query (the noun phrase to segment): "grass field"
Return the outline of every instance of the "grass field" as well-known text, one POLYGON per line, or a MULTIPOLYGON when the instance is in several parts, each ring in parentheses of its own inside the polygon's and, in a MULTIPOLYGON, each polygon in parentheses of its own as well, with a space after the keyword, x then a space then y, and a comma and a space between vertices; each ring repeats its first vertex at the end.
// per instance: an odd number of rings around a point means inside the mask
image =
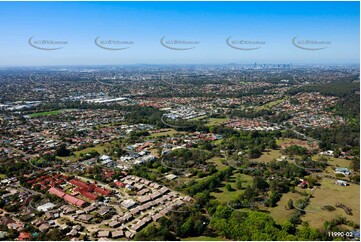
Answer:
POLYGON ((296 193, 288 192, 287 194, 283 194, 279 202, 278 202, 276 207, 268 208, 266 209, 271 212, 270 213, 270 214, 277 223, 281 224, 286 221, 287 221, 291 214, 296 211, 294 209, 290 209, 290 210, 286 208, 287 204, 287 203, 291 198, 294 202, 295 201, 304 197, 298 193, 296 193))
POLYGON ((280 150, 271 150, 268 152, 263 152, 263 156, 262 154, 261 157, 255 159, 251 159, 251 161, 262 162, 268 163, 269 162, 280 157, 281 156, 283 155, 281 154, 280 150))
POLYGON ((211 162, 215 164, 218 170, 221 170, 227 168, 228 166, 222 163, 222 159, 224 160, 223 158, 219 157, 212 157, 211 159, 207 160, 207 162, 211 162))
POLYGON ((208 123, 207 121, 206 126, 211 126, 220 125, 220 124, 229 120, 228 118, 209 118, 208 123))
POLYGON ((104 153, 104 149, 108 148, 112 145, 109 143, 105 143, 103 144, 99 144, 93 147, 91 147, 78 151, 74 152, 77 157, 79 157, 81 152, 82 153, 85 154, 91 151, 96 151, 101 154, 104 153))
MULTIPOLYGON (((225 189, 225 184, 223 181, 222 184, 223 186, 218 188, 215 192, 211 192, 211 196, 214 196, 218 201, 222 203, 226 203, 230 200, 234 200, 235 199, 241 194, 244 192, 244 189, 240 190, 237 190, 235 185, 236 181, 236 176, 234 175, 230 178, 232 178, 232 181, 228 183, 231 185, 234 190, 235 191, 229 191, 225 189)), ((253 178, 250 176, 243 174, 241 174, 241 179, 243 188, 247 187, 247 186, 252 184, 253 178)))
POLYGON ((285 101, 286 99, 287 98, 282 98, 284 99, 281 99, 269 102, 263 105, 256 108, 257 111, 265 109, 269 109, 276 105, 285 101))
MULTIPOLYGON (((251 159, 252 161, 261 162, 265 162, 267 163, 273 160, 274 159, 280 158, 282 155, 281 150, 271 150, 268 152, 263 152, 263 155, 260 157, 255 159, 251 159)), ((283 138, 285 139, 277 139, 276 142, 277 145, 280 146, 283 144, 288 144, 292 143, 306 147, 307 149, 311 148, 307 145, 307 142, 302 140, 287 138, 283 138)))
POLYGON ((6 179, 8 177, 4 174, 0 174, 0 179, 6 179))
POLYGON ((40 117, 45 116, 56 115, 61 113, 65 111, 63 110, 53 110, 55 111, 50 111, 35 113, 28 115, 31 117, 40 117))
POLYGON ((296 145, 304 147, 310 150, 319 148, 318 147, 318 145, 310 146, 310 143, 308 141, 297 139, 287 138, 283 138, 285 139, 280 139, 276 140, 276 144, 279 146, 284 145, 287 147, 287 146, 296 145))
POLYGON ((149 150, 151 152, 151 156, 152 155, 156 157, 159 157, 158 150, 154 148, 149 150))
POLYGON ((103 144, 99 144, 93 147, 86 148, 82 150, 74 152, 75 156, 59 157, 61 160, 66 161, 66 160, 75 161, 79 159, 80 157, 80 153, 83 153, 84 155, 92 151, 96 151, 100 154, 104 153, 104 149, 109 148, 111 145, 111 143, 105 143, 103 144))
MULTIPOLYGON (((351 160, 341 159, 343 158, 337 158, 326 156, 325 156, 328 160, 328 165, 329 165, 326 170, 328 172, 333 173, 335 168, 339 167, 343 167, 350 168, 351 162, 351 160)), ((316 155, 312 157, 313 160, 317 160, 322 156, 318 155, 316 155)))
POLYGON ((340 158, 328 157, 329 158, 329 162, 328 163, 333 166, 338 167, 349 167, 351 164, 351 160, 348 160, 340 158))
POLYGON ((319 210, 315 212, 307 212, 305 216, 301 217, 302 220, 309 222, 310 226, 317 228, 322 228, 325 221, 328 221, 338 216, 342 216, 358 224, 360 223, 360 185, 350 184, 351 185, 346 187, 334 185, 334 180, 324 178, 321 182, 321 189, 316 190, 310 200, 310 206, 316 207, 319 206, 330 205, 337 209, 331 212, 323 210, 319 210), (335 207, 335 203, 339 202, 351 208, 353 215, 347 215, 343 209, 335 207))
POLYGON ((295 141, 298 139, 286 138, 282 138, 280 139, 276 139, 276 144, 279 146, 285 143, 292 142, 290 141, 295 141))

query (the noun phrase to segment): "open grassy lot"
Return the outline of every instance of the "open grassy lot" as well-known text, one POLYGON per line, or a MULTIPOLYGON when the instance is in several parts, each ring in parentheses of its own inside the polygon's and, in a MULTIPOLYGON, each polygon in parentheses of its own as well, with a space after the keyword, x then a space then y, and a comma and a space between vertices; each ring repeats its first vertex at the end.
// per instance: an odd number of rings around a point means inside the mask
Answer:
POLYGON ((224 158, 218 157, 212 157, 211 159, 207 160, 207 162, 211 162, 215 164, 218 170, 221 170, 227 168, 228 166, 222 163, 222 160, 224 160, 224 158))
POLYGON ((254 159, 250 159, 251 161, 262 162, 268 163, 269 162, 282 156, 281 151, 279 150, 271 150, 267 152, 263 152, 263 155, 262 153, 261 157, 254 159))
POLYGON ((157 149, 153 148, 153 149, 148 150, 152 153, 150 154, 156 157, 159 158, 159 153, 157 149))
POLYGON ((296 141, 297 139, 286 138, 282 138, 280 139, 276 139, 276 144, 279 146, 283 144, 283 143, 287 143, 294 140, 296 141))
MULTIPOLYGON (((226 203, 230 200, 236 199, 238 196, 244 192, 244 189, 240 190, 237 190, 236 187, 235 182, 236 184, 236 177, 234 174, 231 178, 233 179, 228 183, 233 187, 234 191, 229 191, 225 189, 225 182, 222 183, 223 186, 218 188, 215 192, 211 192, 211 196, 214 196, 218 201, 222 203, 226 203)), ((252 176, 244 175, 246 174, 241 174, 241 179, 243 188, 247 187, 247 186, 252 184, 253 179, 252 176)))
MULTIPOLYGON (((276 207, 269 208, 265 208, 269 211, 270 211, 270 214, 277 223, 281 224, 288 220, 289 216, 296 210, 292 209, 287 209, 287 204, 290 199, 293 199, 291 200, 295 201, 304 197, 298 193, 295 193, 289 192, 287 193, 282 195, 282 196, 276 207)), ((296 190, 298 189, 300 188, 296 188, 296 190)))
POLYGON ((351 163, 351 160, 348 160, 340 158, 328 157, 329 158, 329 162, 328 163, 333 166, 338 167, 350 167, 351 163))
POLYGON ((80 153, 83 153, 84 155, 92 151, 96 151, 100 154, 104 153, 104 149, 109 148, 111 145, 111 143, 105 143, 103 144, 99 144, 93 147, 86 148, 82 150, 73 152, 76 155, 64 157, 59 157, 61 160, 66 161, 66 160, 75 161, 79 159, 80 157, 80 153))
POLYGON ((104 151, 105 149, 110 147, 111 145, 111 143, 106 143, 102 144, 99 144, 93 147, 90 147, 79 151, 75 151, 74 153, 78 159, 80 157, 80 153, 83 153, 84 155, 89 152, 94 151, 96 151, 101 154, 105 152, 104 151))
POLYGON ((45 116, 56 115, 61 113, 65 111, 63 110, 53 110, 55 111, 50 111, 35 113, 28 115, 31 117, 38 117, 45 116))
MULTIPOLYGON (((267 152, 263 152, 263 155, 260 157, 255 159, 251 159, 252 161, 261 162, 265 162, 267 163, 273 160, 274 159, 280 158, 282 155, 281 150, 270 150, 267 152)), ((289 145, 293 144, 297 145, 302 146, 308 149, 310 149, 312 148, 308 145, 307 141, 299 140, 300 139, 283 138, 285 139, 278 139, 276 140, 276 144, 279 146, 286 144, 290 144, 289 145)))
POLYGON ((209 118, 207 124, 206 122, 206 126, 211 126, 220 125, 220 124, 229 120, 228 118, 209 118))
POLYGON ((263 105, 256 108, 257 111, 265 109, 269 109, 276 105, 285 101, 286 99, 287 98, 282 98, 284 99, 275 100, 267 103, 263 105))
POLYGON ((352 221, 358 224, 360 223, 360 185, 350 184, 350 186, 345 187, 334 184, 334 180, 330 179, 323 178, 321 182, 321 187, 314 192, 313 196, 310 200, 310 206, 314 207, 318 207, 326 205, 331 205, 337 209, 331 212, 324 210, 318 210, 314 212, 306 212, 305 216, 301 217, 302 220, 309 222, 310 226, 318 228, 322 228, 325 221, 330 220, 338 216, 343 216, 352 221), (353 215, 347 215, 343 209, 335 207, 337 201, 351 208, 353 215))
MULTIPOLYGON (((351 160, 348 160, 340 158, 336 158, 328 156, 325 156, 325 157, 328 161, 328 165, 329 165, 326 170, 328 172, 333 173, 335 168, 339 167, 343 167, 350 168, 351 162, 351 160)), ((320 155, 316 155, 312 157, 313 160, 317 160, 322 157, 320 155)))
POLYGON ((287 147, 292 145, 296 145, 304 147, 310 150, 319 148, 318 147, 317 143, 312 146, 310 145, 312 144, 307 141, 298 139, 287 138, 284 138, 276 140, 276 144, 279 146, 285 145, 283 146, 287 147))

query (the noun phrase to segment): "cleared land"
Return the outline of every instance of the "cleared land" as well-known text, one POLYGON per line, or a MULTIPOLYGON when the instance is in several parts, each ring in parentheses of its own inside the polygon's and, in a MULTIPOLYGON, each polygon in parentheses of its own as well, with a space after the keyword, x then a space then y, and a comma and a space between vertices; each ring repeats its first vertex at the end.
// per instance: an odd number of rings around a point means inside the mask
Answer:
POLYGON ((280 150, 271 150, 267 152, 263 152, 263 155, 262 153, 261 157, 255 159, 251 159, 249 160, 259 162, 263 162, 267 163, 270 162, 275 159, 280 158, 282 155, 280 150))
MULTIPOLYGON (((348 160, 340 158, 328 157, 329 161, 328 163, 333 166, 338 167, 349 167, 351 164, 351 160, 348 160)), ((315 156, 318 157, 320 156, 315 156)))
POLYGON ((331 212, 324 210, 318 210, 314 212, 306 212, 305 216, 301 217, 303 221, 309 222, 310 226, 318 228, 323 228, 324 221, 328 221, 338 216, 342 216, 358 224, 360 223, 360 185, 351 184, 345 187, 334 184, 334 180, 324 178, 321 182, 321 189, 316 190, 313 196, 310 200, 310 206, 314 207, 318 207, 326 205, 334 206, 337 210, 331 212), (352 209, 353 215, 347 215, 343 209, 335 207, 337 202, 341 203, 352 209))
POLYGON ((280 146, 288 147, 292 145, 296 145, 304 147, 308 149, 308 150, 317 149, 318 147, 318 145, 314 144, 316 145, 311 146, 311 142, 310 144, 308 141, 297 139, 287 138, 283 138, 285 139, 280 139, 276 140, 276 144, 280 146))
MULTIPOLYGON (((295 212, 295 209, 287 209, 287 204, 290 199, 294 201, 305 197, 297 193, 288 192, 287 194, 283 194, 279 202, 278 202, 276 207, 268 208, 265 209, 271 212, 270 213, 270 214, 274 219, 277 223, 281 224, 287 221, 291 215, 291 214, 295 212)), ((300 190, 297 186, 296 190, 300 190)))
POLYGON ((211 162, 215 164, 218 170, 221 170, 227 168, 228 166, 222 163, 222 160, 226 160, 224 158, 218 157, 214 157, 208 160, 207 161, 207 162, 211 162))
POLYGON ((63 110, 53 110, 55 111, 50 111, 35 113, 28 115, 31 117, 36 117, 47 116, 60 114, 65 111, 63 110))
MULTIPOLYGON (((236 189, 236 175, 233 175, 230 182, 228 182, 232 187, 235 190, 231 191, 228 191, 225 187, 226 182, 222 182, 223 186, 218 188, 215 192, 211 192, 211 196, 214 196, 218 201, 222 203, 226 203, 231 200, 238 199, 236 198, 240 195, 244 193, 244 189, 240 190, 236 189)), ((247 187, 247 186, 252 184, 253 179, 252 176, 249 176, 244 174, 240 174, 241 176, 242 186, 243 188, 247 187)))
MULTIPOLYGON (((281 153, 281 149, 279 150, 270 150, 262 153, 261 157, 255 159, 251 159, 251 161, 261 162, 265 162, 267 163, 275 159, 277 159, 284 155, 281 153)), ((293 145, 291 144, 302 146, 308 149, 312 149, 311 148, 308 144, 307 141, 298 140, 298 139, 285 138, 283 139, 278 139, 277 138, 276 143, 278 146, 287 145, 293 145)))
POLYGON ((159 153, 157 149, 153 148, 153 149, 148 150, 152 153, 150 154, 156 157, 159 158, 159 153))
POLYGON ((275 100, 267 103, 263 105, 256 108, 257 111, 265 109, 269 109, 276 105, 285 101, 286 99, 287 98, 282 98, 284 99, 275 100))
POLYGON ((92 151, 96 151, 100 154, 104 153, 104 149, 109 148, 111 145, 111 143, 106 143, 102 144, 99 144, 93 147, 89 147, 82 150, 76 151, 73 153, 76 155, 64 157, 59 157, 61 160, 66 161, 66 160, 75 161, 79 159, 80 158, 80 154, 83 153, 84 155, 92 151))
POLYGON ((222 123, 227 121, 230 119, 226 118, 209 118, 207 123, 205 124, 208 126, 213 126, 222 124, 222 123))
MULTIPOLYGON (((351 164, 351 160, 348 160, 340 158, 336 158, 328 156, 324 156, 328 161, 328 166, 325 171, 330 173, 334 173, 335 168, 339 167, 343 167, 351 169, 350 168, 351 164)), ((317 160, 322 157, 320 155, 316 155, 312 157, 313 160, 317 160)))
POLYGON ((276 144, 280 146, 281 145, 288 142, 293 141, 297 141, 297 139, 285 138, 280 138, 282 139, 277 139, 276 142, 276 144))

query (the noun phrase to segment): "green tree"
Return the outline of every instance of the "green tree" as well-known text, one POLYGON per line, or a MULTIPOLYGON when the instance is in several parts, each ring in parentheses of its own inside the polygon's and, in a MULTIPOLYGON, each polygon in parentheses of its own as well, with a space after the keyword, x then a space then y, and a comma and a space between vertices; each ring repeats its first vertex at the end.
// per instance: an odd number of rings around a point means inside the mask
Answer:
POLYGON ((243 188, 241 179, 241 175, 239 174, 237 174, 236 179, 236 188, 239 190, 243 188))
POLYGON ((232 191, 233 190, 232 186, 228 183, 225 185, 225 189, 228 191, 232 191))
POLYGON ((287 203, 287 208, 289 209, 293 209, 294 208, 293 201, 292 199, 289 199, 287 203))
POLYGON ((62 157, 69 156, 70 154, 70 150, 67 149, 65 144, 61 144, 59 148, 56 151, 56 155, 62 157))

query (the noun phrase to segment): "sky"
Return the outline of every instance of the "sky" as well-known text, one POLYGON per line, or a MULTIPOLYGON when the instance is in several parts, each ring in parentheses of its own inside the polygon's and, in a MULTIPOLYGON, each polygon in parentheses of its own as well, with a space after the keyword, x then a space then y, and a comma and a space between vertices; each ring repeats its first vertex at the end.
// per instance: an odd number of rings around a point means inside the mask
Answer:
POLYGON ((284 64, 358 64, 360 53, 360 2, 0 2, 0 66, 87 65, 148 64, 226 64, 233 63, 246 64, 255 63, 284 64), (42 40, 51 41, 63 41, 64 43, 48 44, 42 40), (116 41, 107 45, 107 40, 116 41), (47 50, 50 48, 59 48, 61 49, 47 50), (173 39, 180 42, 172 43, 173 39), (186 40, 186 44, 179 43, 186 40), (127 48, 118 50, 113 48, 127 48))

